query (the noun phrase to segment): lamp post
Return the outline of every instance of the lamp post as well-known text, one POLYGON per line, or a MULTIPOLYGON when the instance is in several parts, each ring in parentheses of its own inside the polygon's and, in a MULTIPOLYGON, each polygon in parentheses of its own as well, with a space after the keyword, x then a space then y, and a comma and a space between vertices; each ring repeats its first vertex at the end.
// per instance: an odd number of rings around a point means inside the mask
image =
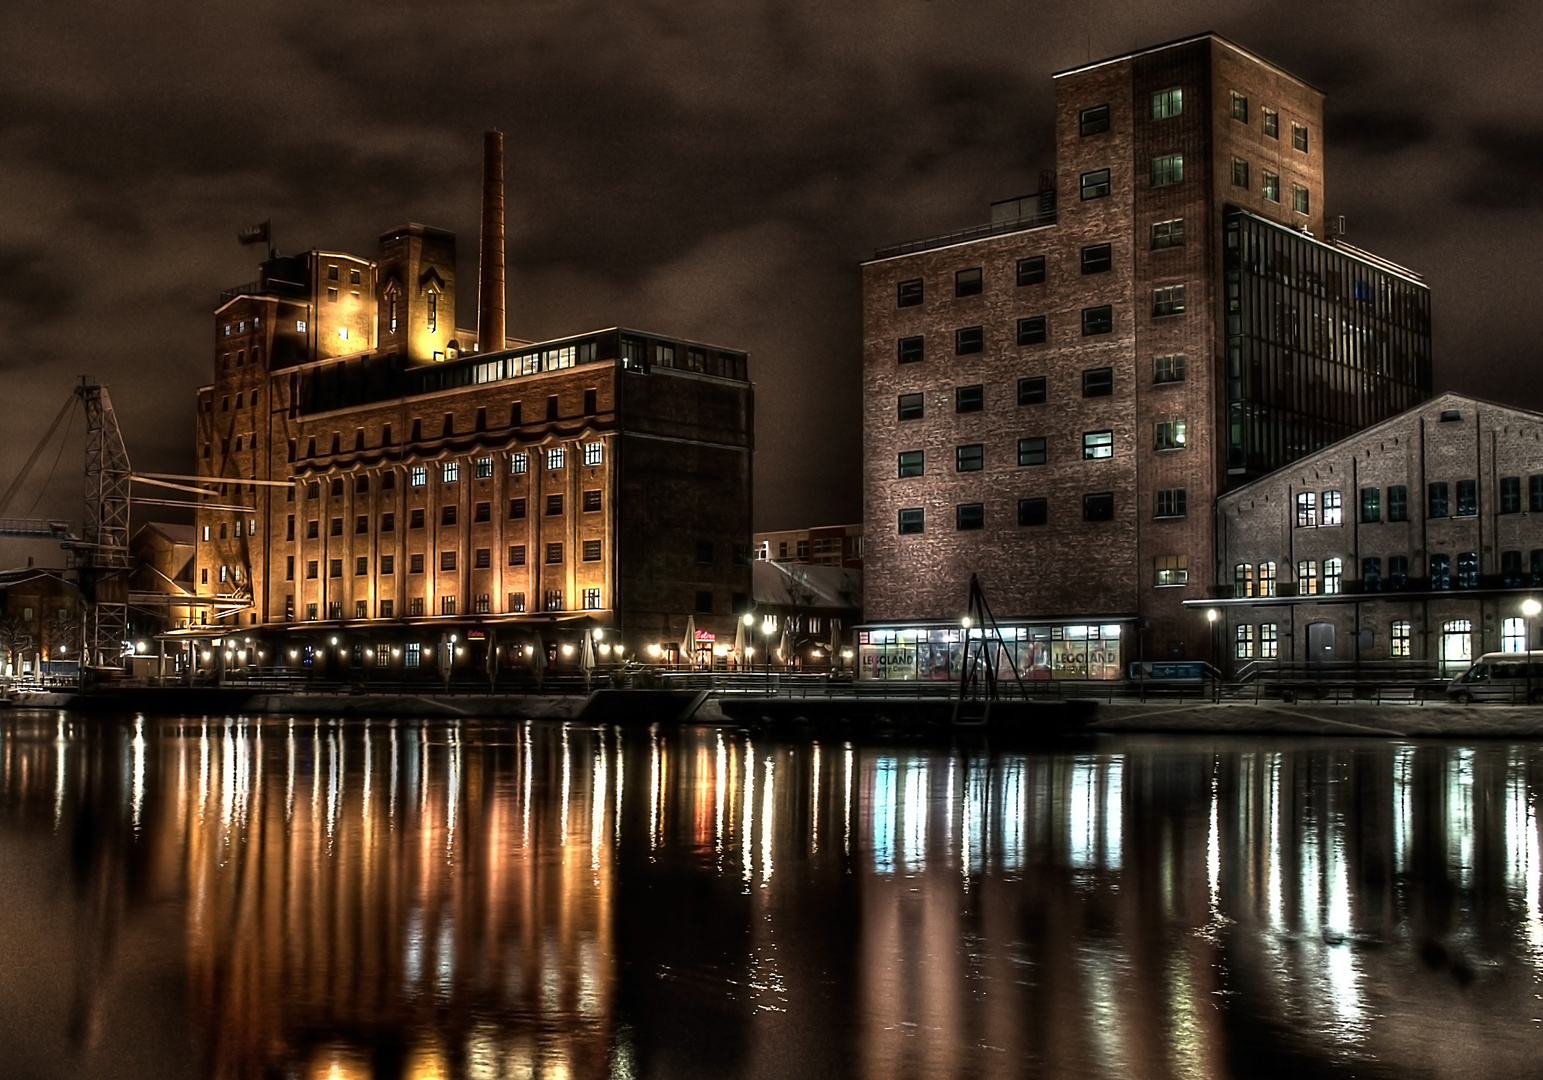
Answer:
POLYGON ((1530 704, 1533 700, 1532 679, 1532 634, 1531 629, 1532 619, 1536 617, 1543 608, 1535 598, 1529 597, 1523 601, 1521 608, 1525 621, 1524 630, 1525 634, 1523 654, 1525 667, 1527 674, 1527 700, 1530 704))
POLYGON ((1211 642, 1213 661, 1213 702, 1219 702, 1220 651, 1218 644, 1217 624, 1219 619, 1219 611, 1215 608, 1207 609, 1207 618, 1211 633, 1211 642))

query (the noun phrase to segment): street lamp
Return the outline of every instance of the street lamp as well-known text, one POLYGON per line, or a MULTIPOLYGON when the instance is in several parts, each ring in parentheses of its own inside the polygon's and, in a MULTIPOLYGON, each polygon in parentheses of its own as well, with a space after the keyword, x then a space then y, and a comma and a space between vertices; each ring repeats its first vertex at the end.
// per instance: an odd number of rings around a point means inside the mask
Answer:
POLYGON ((1523 654, 1527 677, 1527 702, 1532 703, 1532 659, 1531 652, 1532 634, 1531 630, 1532 620, 1543 610, 1543 606, 1535 598, 1529 597, 1523 601, 1521 608, 1525 621, 1525 635, 1523 654))
POLYGON ((1219 702, 1219 678, 1221 657, 1218 642, 1217 624, 1220 616, 1219 611, 1215 608, 1207 609, 1206 615, 1211 632, 1211 645, 1213 661, 1213 702, 1219 702))

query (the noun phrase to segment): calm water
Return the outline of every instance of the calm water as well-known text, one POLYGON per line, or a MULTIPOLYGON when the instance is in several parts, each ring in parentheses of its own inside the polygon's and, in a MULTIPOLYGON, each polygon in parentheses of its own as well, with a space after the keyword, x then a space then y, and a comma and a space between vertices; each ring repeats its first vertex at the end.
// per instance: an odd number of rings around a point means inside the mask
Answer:
POLYGON ((1543 1043, 1543 846, 1538 817, 1543 745, 1125 738, 1049 755, 759 741, 708 727, 650 732, 526 725, 141 720, 135 724, 16 714, 0 723, 0 1074, 9 1077, 1032 1077, 1537 1076, 1543 1043))

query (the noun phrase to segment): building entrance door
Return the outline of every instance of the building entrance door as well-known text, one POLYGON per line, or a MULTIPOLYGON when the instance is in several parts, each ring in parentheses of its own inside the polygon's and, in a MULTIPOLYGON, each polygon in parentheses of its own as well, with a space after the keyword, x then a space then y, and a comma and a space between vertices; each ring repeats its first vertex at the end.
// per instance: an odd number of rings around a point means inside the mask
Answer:
POLYGON ((1335 625, 1327 622, 1308 623, 1307 632, 1307 645, 1308 659, 1310 663, 1323 663, 1334 660, 1335 642, 1335 625))
POLYGON ((1440 657, 1443 674, 1451 674, 1468 668, 1472 661, 1472 624, 1471 620, 1451 620, 1443 623, 1440 647, 1440 657))

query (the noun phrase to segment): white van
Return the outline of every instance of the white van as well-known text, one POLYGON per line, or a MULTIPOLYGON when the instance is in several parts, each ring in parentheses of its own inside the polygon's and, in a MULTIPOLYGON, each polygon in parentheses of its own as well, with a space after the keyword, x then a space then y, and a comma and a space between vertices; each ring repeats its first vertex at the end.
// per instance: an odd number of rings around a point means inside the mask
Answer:
POLYGON ((1464 704, 1475 701, 1493 701, 1514 703, 1543 702, 1543 650, 1529 652, 1496 652, 1483 654, 1468 670, 1456 676, 1447 687, 1447 695, 1453 700, 1464 704))

